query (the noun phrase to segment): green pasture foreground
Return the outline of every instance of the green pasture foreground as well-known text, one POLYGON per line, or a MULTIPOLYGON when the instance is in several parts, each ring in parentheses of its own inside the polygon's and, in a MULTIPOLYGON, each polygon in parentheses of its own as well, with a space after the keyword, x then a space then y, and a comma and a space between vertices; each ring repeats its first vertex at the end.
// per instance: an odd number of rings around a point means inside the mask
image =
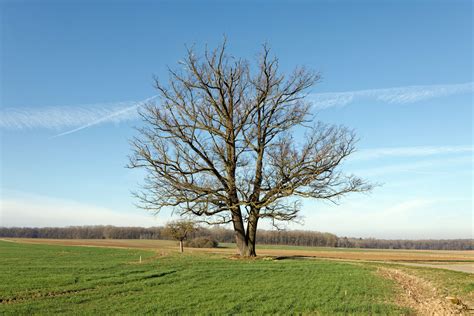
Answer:
POLYGON ((293 313, 316 314, 404 314, 410 311, 391 303, 396 295, 394 285, 376 275, 372 267, 326 261, 296 260, 269 261, 265 260, 234 260, 213 255, 178 255, 160 256, 151 251, 86 247, 32 245, 0 241, 0 314, 46 314, 57 313, 80 314, 141 314, 145 313, 162 314, 284 314, 293 313), (142 263, 138 262, 141 255, 142 263))

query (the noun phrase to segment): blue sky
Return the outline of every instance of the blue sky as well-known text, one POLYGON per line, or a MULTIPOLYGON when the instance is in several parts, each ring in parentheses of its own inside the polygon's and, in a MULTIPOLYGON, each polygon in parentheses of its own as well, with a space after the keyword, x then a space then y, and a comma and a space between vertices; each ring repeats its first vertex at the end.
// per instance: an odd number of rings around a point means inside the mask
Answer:
POLYGON ((185 52, 185 44, 201 49, 206 45, 216 46, 226 34, 231 54, 253 60, 264 42, 268 42, 279 59, 282 71, 287 72, 301 64, 321 72, 323 79, 312 91, 313 111, 321 121, 354 127, 360 137, 359 150, 345 165, 346 171, 383 184, 368 195, 349 196, 338 205, 306 200, 303 209, 304 225, 291 224, 289 228, 327 231, 340 235, 388 238, 472 238, 473 116, 472 1, 200 1, 5 1, 0 2, 1 19, 0 66, 1 202, 0 226, 56 226, 101 224, 155 226, 170 220, 169 211, 155 217, 135 207, 130 191, 137 188, 143 176, 142 172, 125 168, 130 150, 128 141, 135 133, 133 126, 139 125, 133 107, 156 94, 152 86, 152 75, 165 79, 167 66, 175 67, 185 52))

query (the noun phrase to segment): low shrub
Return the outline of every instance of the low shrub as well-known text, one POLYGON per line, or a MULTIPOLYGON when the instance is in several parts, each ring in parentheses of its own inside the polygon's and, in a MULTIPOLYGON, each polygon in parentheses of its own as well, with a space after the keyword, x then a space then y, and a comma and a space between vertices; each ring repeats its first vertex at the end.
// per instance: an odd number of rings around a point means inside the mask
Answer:
POLYGON ((186 241, 184 245, 187 247, 196 248, 217 248, 218 246, 218 242, 214 239, 210 237, 198 237, 191 240, 186 241))

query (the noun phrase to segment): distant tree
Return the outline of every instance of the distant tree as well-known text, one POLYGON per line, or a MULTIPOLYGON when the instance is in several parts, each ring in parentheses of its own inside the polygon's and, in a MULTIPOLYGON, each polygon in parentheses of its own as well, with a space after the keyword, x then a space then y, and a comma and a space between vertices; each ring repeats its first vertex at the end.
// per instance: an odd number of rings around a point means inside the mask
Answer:
POLYGON ((188 238, 190 234, 196 230, 196 225, 194 222, 187 220, 179 220, 168 223, 165 227, 164 233, 174 239, 179 241, 180 248, 180 252, 183 253, 184 249, 183 248, 183 242, 188 238))
POLYGON ((161 97, 160 104, 149 103, 141 112, 144 123, 137 137, 132 140, 133 152, 129 166, 133 168, 144 168, 147 174, 142 190, 135 193, 143 207, 158 212, 164 208, 170 208, 182 215, 193 215, 210 224, 232 223, 239 252, 243 256, 255 256, 257 226, 259 219, 269 219, 274 226, 280 221, 294 221, 300 209, 300 198, 311 198, 335 201, 347 193, 368 191, 372 187, 361 179, 352 175, 344 175, 339 169, 340 165, 355 149, 356 137, 353 131, 343 127, 315 123, 310 111, 311 104, 305 100, 309 90, 320 78, 319 74, 299 67, 289 76, 279 74, 278 59, 271 57, 269 48, 265 45, 253 72, 247 61, 228 56, 225 43, 213 51, 206 50, 203 57, 198 57, 192 49, 188 49, 187 56, 181 61, 182 71, 169 70, 170 80, 166 86, 156 80, 155 85, 161 97))

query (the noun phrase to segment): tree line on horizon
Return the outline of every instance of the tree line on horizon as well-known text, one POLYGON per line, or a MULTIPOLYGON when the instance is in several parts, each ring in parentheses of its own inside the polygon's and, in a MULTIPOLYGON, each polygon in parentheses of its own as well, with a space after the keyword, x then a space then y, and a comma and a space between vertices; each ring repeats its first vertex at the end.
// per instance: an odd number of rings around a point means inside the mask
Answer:
MULTIPOLYGON (((474 250, 474 239, 438 239, 418 240, 341 237, 331 233, 300 230, 258 230, 257 239, 258 244, 321 247, 362 248, 383 249, 415 249, 438 250, 474 250)), ((165 227, 153 227, 149 228, 139 227, 93 226, 71 226, 69 227, 46 227, 42 228, 30 227, 0 227, 0 237, 21 238, 80 239, 162 239, 167 240, 172 239, 166 232, 165 227)), ((203 237, 209 237, 220 243, 232 243, 236 241, 233 230, 220 227, 207 228, 198 227, 195 231, 191 232, 188 239, 203 237)))

